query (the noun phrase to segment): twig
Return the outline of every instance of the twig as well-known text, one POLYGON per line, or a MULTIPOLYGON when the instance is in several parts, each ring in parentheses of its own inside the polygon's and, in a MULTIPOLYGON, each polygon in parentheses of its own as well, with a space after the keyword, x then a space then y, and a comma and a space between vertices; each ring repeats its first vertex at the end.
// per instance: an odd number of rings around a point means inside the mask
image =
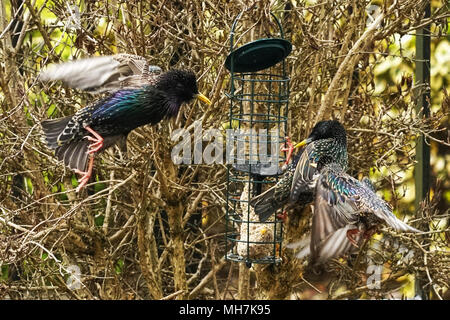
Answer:
POLYGON ((173 299, 184 292, 184 290, 179 290, 162 298, 159 300, 171 300, 173 299))
MULTIPOLYGON (((355 55, 358 55, 360 50, 365 46, 367 42, 372 41, 374 34, 384 18, 385 13, 381 13, 365 31, 359 39, 357 40, 349 51, 339 67, 338 70, 334 76, 323 99, 315 119, 315 124, 322 119, 326 110, 333 107, 335 102, 335 93, 338 89, 340 82, 341 84, 342 77, 350 72, 353 68, 356 62, 355 55)), ((387 11, 389 13, 396 3, 396 0, 387 11)))
POLYGON ((195 298, 200 292, 212 279, 214 274, 216 274, 222 267, 226 265, 227 261, 226 263, 225 257, 222 257, 220 261, 214 267, 202 280, 194 289, 192 289, 188 296, 188 299, 195 299, 195 298))

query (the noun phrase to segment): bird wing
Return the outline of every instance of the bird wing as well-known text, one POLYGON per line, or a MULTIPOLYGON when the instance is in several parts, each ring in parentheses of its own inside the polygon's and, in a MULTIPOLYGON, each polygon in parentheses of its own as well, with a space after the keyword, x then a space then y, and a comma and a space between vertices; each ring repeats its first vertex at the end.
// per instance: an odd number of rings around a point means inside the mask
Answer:
POLYGON ((350 201, 344 202, 347 200, 340 195, 339 187, 333 182, 334 177, 331 177, 327 172, 321 175, 317 182, 314 206, 314 212, 312 220, 312 226, 313 230, 312 235, 313 243, 319 243, 328 237, 333 232, 348 225, 357 223, 357 219, 354 219, 350 213, 355 210, 355 204, 350 201), (346 210, 350 211, 348 213, 344 211, 346 210))
POLYGON ((362 216, 368 216, 372 215, 397 231, 414 232, 420 231, 411 227, 399 219, 394 215, 390 206, 374 192, 374 188, 365 181, 361 182, 347 174, 337 165, 333 164, 325 167, 322 171, 316 187, 316 193, 326 200, 329 206, 333 208, 332 218, 342 223, 349 224, 356 224, 362 216))
POLYGON ((302 148, 294 157, 292 162, 288 166, 283 174, 276 184, 264 192, 255 197, 250 200, 250 205, 254 207, 254 211, 258 214, 260 221, 266 221, 271 215, 273 213, 282 208, 289 200, 290 191, 293 177, 296 166, 303 152, 302 148))
POLYGON ((368 177, 363 177, 361 181, 361 183, 362 183, 368 188, 374 192, 376 192, 376 190, 374 185, 368 177))
MULTIPOLYGON (((318 169, 319 162, 324 155, 324 150, 319 151, 319 149, 317 148, 319 141, 314 141, 306 146, 301 153, 295 169, 295 171, 292 179, 291 192, 290 198, 291 202, 296 202, 300 198, 302 194, 306 192, 310 192, 314 189, 317 176, 319 168, 318 169)), ((333 139, 325 139, 319 142, 324 146, 333 139)))
MULTIPOLYGON (((326 200, 316 195, 313 213, 311 234, 297 242, 288 244, 288 248, 298 249, 299 251, 296 255, 297 258, 302 259, 309 256, 310 265, 317 265, 322 264, 331 259, 340 257, 350 252, 351 253, 358 249, 348 240, 347 231, 358 228, 358 226, 349 224, 347 225, 340 224, 332 217, 334 213, 332 207, 328 206, 326 200)), ((363 239, 361 233, 354 236, 355 241, 359 246, 363 239)))
POLYGON ((289 189, 290 185, 289 181, 292 177, 288 170, 287 175, 285 175, 281 178, 277 184, 259 195, 250 200, 250 204, 254 209, 255 213, 257 213, 261 222, 265 221, 275 212, 279 209, 283 207, 289 198, 289 189))
POLYGON ((70 87, 77 88, 88 91, 92 93, 111 92, 126 88, 135 88, 147 84, 153 84, 157 77, 161 72, 160 68, 156 66, 150 66, 149 62, 144 58, 136 55, 122 54, 98 57, 84 59, 53 65, 41 72, 40 77, 41 81, 47 81, 60 80, 70 87))
POLYGON ((375 193, 376 191, 372 183, 367 178, 360 181, 344 173, 341 176, 346 182, 342 192, 342 196, 347 202, 351 201, 355 201, 357 212, 358 213, 374 214, 377 218, 385 223, 389 226, 398 231, 407 232, 421 232, 418 230, 408 225, 396 217, 392 211, 392 207, 375 193))
MULTIPOLYGON (((351 181, 348 181, 346 176, 339 170, 338 171, 330 170, 327 165, 322 171, 316 183, 314 207, 312 222, 310 249, 310 257, 312 264, 318 264, 323 263, 330 259, 339 257, 350 251, 354 247, 347 237, 347 230, 356 229, 358 224, 358 217, 352 213, 358 210, 356 203, 357 199, 353 193, 347 190, 351 190, 351 181)), ((363 239, 359 233, 354 240, 358 243, 363 239)))
MULTIPOLYGON (((310 249, 310 260, 312 265, 322 264, 331 259, 335 259, 343 256, 347 254, 356 251, 357 249, 349 240, 347 236, 347 232, 352 229, 356 229, 358 226, 351 225, 347 225, 343 227, 333 231, 324 239, 319 242, 315 242, 311 238, 310 249)), ((360 233, 354 237, 355 242, 360 246, 363 239, 362 234, 360 233)))
MULTIPOLYGON (((332 206, 329 206, 327 200, 323 198, 322 194, 316 194, 312 219, 312 224, 311 233, 307 241, 303 240, 298 243, 288 245, 289 248, 296 248, 300 247, 301 250, 295 256, 301 259, 309 255, 309 260, 312 265, 319 265, 331 259, 340 257, 357 249, 349 240, 347 236, 347 231, 358 228, 358 226, 350 224, 346 224, 336 218, 337 214, 332 206)), ((363 239, 362 234, 357 234, 353 238, 359 245, 363 239)))
POLYGON ((372 190, 364 189, 365 193, 361 197, 362 200, 360 205, 364 211, 372 213, 379 219, 383 221, 390 227, 398 231, 407 232, 412 232, 415 233, 421 231, 410 226, 396 217, 392 211, 392 209, 390 205, 382 199, 377 196, 372 190))

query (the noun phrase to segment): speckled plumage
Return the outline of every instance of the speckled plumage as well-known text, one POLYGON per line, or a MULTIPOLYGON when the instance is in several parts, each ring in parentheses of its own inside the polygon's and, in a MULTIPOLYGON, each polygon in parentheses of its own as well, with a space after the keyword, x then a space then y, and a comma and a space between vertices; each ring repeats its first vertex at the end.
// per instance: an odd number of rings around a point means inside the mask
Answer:
POLYGON ((400 220, 394 215, 389 204, 376 195, 374 187, 367 178, 359 181, 347 174, 341 166, 335 163, 324 165, 317 177, 312 225, 310 248, 310 260, 313 265, 322 263, 332 258, 336 258, 350 251, 354 246, 348 238, 348 231, 356 231, 355 243, 359 244, 366 231, 374 229, 382 223, 398 231, 407 232, 420 232, 400 220))
POLYGON ((347 168, 347 146, 346 133, 344 127, 337 121, 329 120, 317 123, 306 141, 307 145, 297 153, 283 175, 277 183, 277 184, 252 200, 250 204, 255 208, 255 212, 259 215, 261 221, 265 221, 271 214, 285 205, 289 205, 304 206, 313 201, 314 197, 315 180, 315 176, 324 165, 331 162, 339 163, 343 168, 347 168))

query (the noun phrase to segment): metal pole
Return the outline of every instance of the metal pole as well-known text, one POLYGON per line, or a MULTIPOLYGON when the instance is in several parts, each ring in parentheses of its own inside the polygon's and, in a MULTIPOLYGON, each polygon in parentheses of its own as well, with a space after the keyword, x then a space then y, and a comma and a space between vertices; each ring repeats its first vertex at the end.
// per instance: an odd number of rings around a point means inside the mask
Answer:
MULTIPOLYGON (((416 110, 419 115, 423 117, 429 117, 430 111, 430 26, 429 24, 416 30, 416 79, 417 99, 416 110)), ((418 137, 416 148, 416 155, 417 163, 415 167, 415 208, 417 213, 420 202, 424 200, 428 196, 430 187, 430 147, 425 140, 423 134, 418 137)), ((430 17, 430 2, 427 3, 425 10, 424 20, 430 17)))

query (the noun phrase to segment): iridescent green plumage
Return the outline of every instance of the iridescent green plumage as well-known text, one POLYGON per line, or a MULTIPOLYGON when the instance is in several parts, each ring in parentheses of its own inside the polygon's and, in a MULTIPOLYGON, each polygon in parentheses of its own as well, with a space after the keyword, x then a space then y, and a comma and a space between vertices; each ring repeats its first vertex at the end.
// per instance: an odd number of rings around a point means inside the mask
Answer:
POLYGON ((55 149, 55 155, 69 167, 84 175, 83 183, 87 182, 92 166, 92 160, 93 154, 126 139, 129 132, 137 127, 147 124, 156 124, 163 119, 176 116, 182 104, 190 101, 196 97, 210 105, 210 100, 198 92, 196 78, 193 72, 188 70, 170 70, 163 73, 159 67, 151 66, 147 60, 139 56, 124 54, 114 56, 98 57, 60 64, 43 72, 40 76, 41 80, 61 80, 69 86, 96 93, 109 92, 107 96, 88 105, 71 116, 63 118, 43 121, 42 126, 47 144, 51 149, 55 149), (85 169, 89 159, 88 171, 85 169))

